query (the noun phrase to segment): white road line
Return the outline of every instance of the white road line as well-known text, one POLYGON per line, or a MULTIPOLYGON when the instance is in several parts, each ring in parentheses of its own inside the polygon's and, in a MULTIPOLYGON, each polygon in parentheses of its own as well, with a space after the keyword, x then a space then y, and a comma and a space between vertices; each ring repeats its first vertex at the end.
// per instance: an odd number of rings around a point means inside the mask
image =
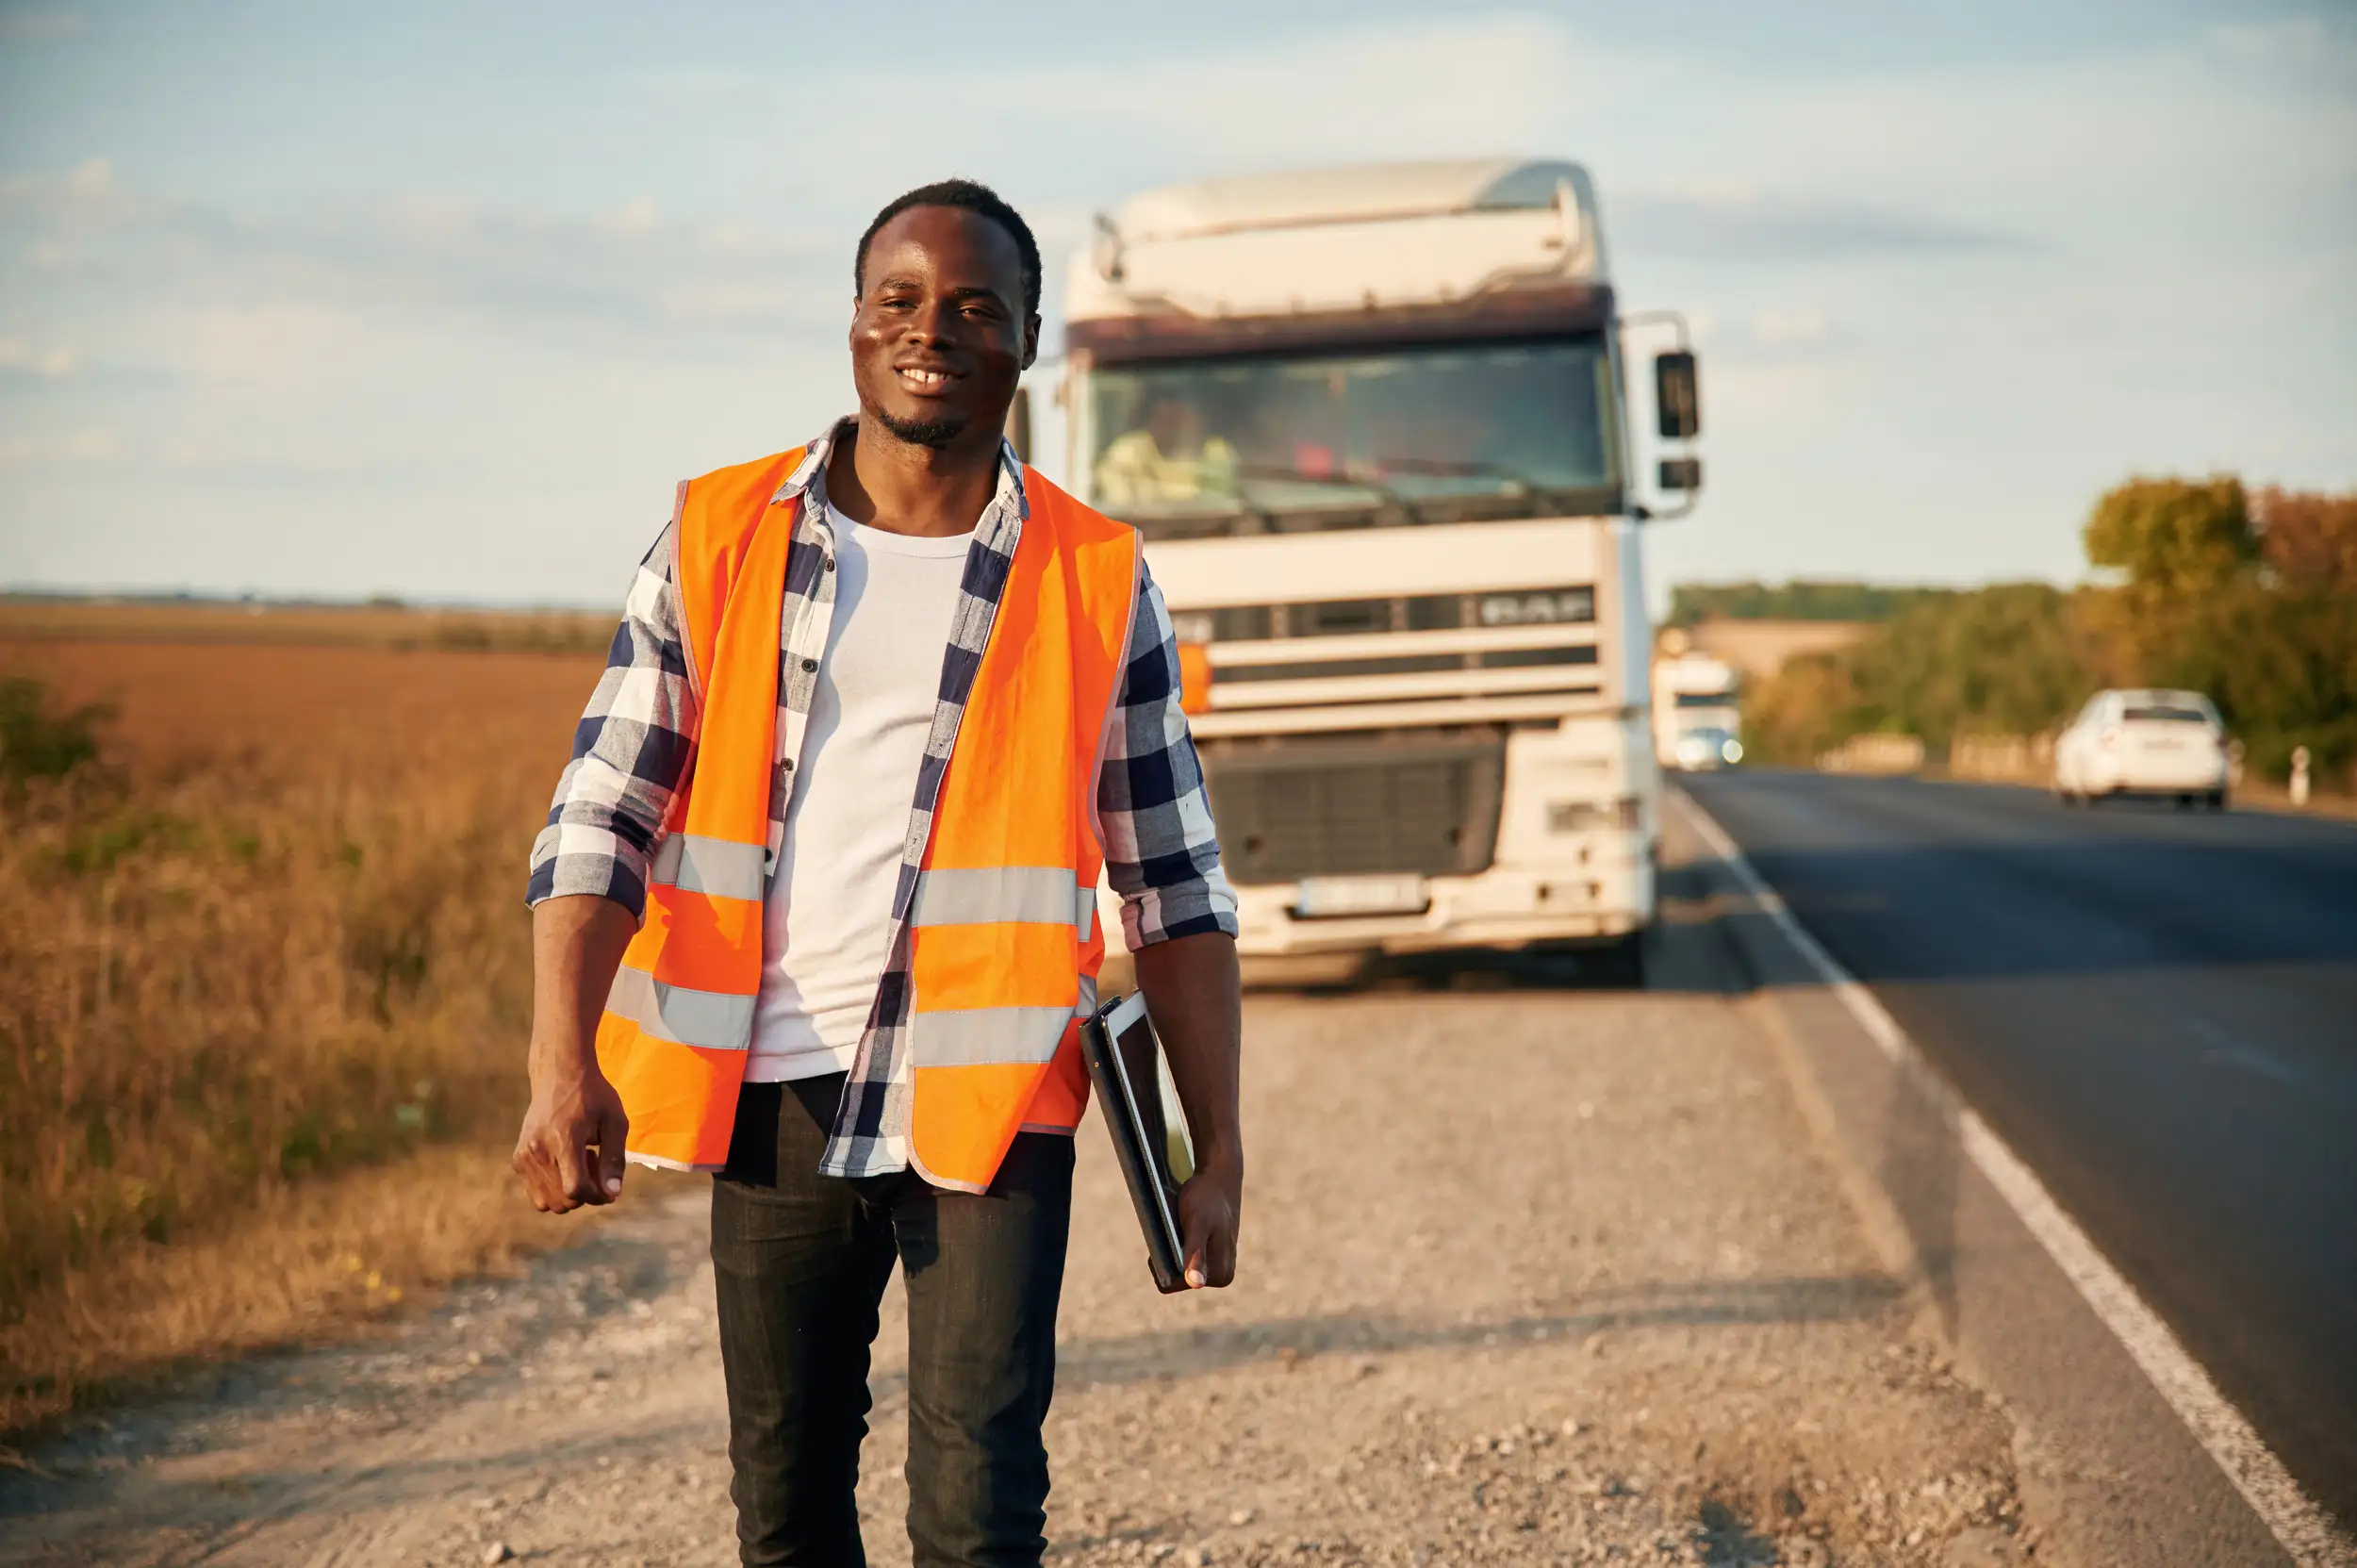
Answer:
MULTIPOLYGON (((2357 1563, 2357 1543, 2314 1503, 2169 1329, 2053 1199, 2038 1178, 1974 1112, 1959 1100, 1957 1125, 1961 1145, 1975 1166, 2000 1194, 2288 1553, 2303 1568, 2349 1568, 2357 1563)), ((1889 1013, 1807 933, 1718 823, 1683 790, 1668 792, 1698 834, 1887 1055, 1911 1070, 1935 1073, 1889 1013)))

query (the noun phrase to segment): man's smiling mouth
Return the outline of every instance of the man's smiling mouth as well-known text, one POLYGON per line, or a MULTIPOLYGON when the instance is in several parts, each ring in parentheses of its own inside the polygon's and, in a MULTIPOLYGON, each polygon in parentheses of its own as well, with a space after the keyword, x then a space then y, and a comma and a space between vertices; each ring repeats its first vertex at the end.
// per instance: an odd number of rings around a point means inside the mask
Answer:
POLYGON ((903 366, 897 369, 896 372, 902 386, 910 391, 921 394, 937 393, 948 388, 959 377, 952 372, 941 370, 903 366))

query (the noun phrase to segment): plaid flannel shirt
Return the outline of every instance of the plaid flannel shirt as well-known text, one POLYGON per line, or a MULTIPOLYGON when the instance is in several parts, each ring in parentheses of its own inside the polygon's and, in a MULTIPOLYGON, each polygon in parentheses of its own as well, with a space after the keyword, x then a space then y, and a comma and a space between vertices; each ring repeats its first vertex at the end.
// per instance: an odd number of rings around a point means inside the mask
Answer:
MULTIPOLYGON (((688 670, 674 567, 674 518, 640 565, 603 672, 582 718, 547 821, 533 849, 528 902, 580 893, 609 898, 643 920, 648 870, 663 835, 667 810, 694 753, 700 712, 688 670)), ((1128 661, 1105 743, 1096 801, 1108 883, 1121 898, 1124 935, 1131 950, 1180 935, 1237 931, 1234 898, 1224 876, 1199 766, 1178 699, 1179 676, 1173 625, 1142 557, 1128 661)), ((1018 458, 1004 448, 997 491, 979 520, 948 632, 941 688, 910 812, 894 902, 892 944, 820 1170, 847 1178, 905 1170, 914 1073, 907 1043, 912 987, 909 912, 938 793, 1028 512, 1018 458)), ((788 554, 782 632, 777 765, 773 772, 766 871, 774 875, 783 845, 786 811, 834 607, 833 533, 826 521, 825 465, 846 420, 814 441, 779 496, 800 501, 788 554)))

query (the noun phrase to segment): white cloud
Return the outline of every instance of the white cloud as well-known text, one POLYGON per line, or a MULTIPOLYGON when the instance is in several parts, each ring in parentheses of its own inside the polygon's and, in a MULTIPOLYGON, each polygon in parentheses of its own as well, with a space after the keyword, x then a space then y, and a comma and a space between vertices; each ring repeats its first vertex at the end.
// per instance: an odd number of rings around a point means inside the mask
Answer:
POLYGON ((0 527, 0 580, 123 581, 126 569, 166 582, 600 600, 619 581, 608 561, 635 559, 676 477, 792 443, 845 402, 841 376, 821 373, 816 345, 839 343, 845 289, 834 250, 776 224, 673 220, 635 197, 590 217, 507 210, 482 200, 424 191, 373 204, 337 198, 281 208, 188 198, 141 185, 97 159, 71 172, 0 181, 0 297, 44 326, 0 344, 0 382, 17 400, 0 449, 0 511, 19 518, 63 506, 74 525, 37 535, 0 527), (321 498, 333 497, 334 525, 321 527, 321 498))
POLYGON ((1786 439, 1801 429, 1836 430, 1843 411, 1851 405, 1864 382, 1862 368, 1853 362, 1721 358, 1709 366, 1705 385, 1706 451, 1710 448, 1710 436, 1739 432, 1744 446, 1768 437, 1786 439))
POLYGON ((0 15, 0 41, 14 42, 48 41, 78 35, 85 30, 87 24, 83 16, 73 11, 25 8, 11 10, 0 15))
POLYGON ((488 318, 498 331, 564 323, 602 334, 698 326, 780 331, 811 324, 795 284, 808 278, 821 256, 808 236, 736 223, 669 223, 644 198, 589 221, 502 209, 436 192, 413 192, 378 205, 318 204, 290 214, 214 206, 132 187, 101 159, 67 173, 0 180, 0 283, 24 290, 102 282, 118 310, 188 300, 271 307, 309 305, 376 314, 399 307, 456 311, 488 318))
POLYGON ((1821 343, 1827 338, 1829 324, 1823 310, 1813 306, 1793 309, 1765 310, 1754 316, 1752 325, 1752 341, 1764 348, 1777 348, 1821 343))
POLYGON ((14 435, 0 437, 0 468, 17 468, 34 465, 69 464, 96 464, 109 461, 121 454, 124 445, 116 431, 100 428, 88 428, 52 434, 14 435))
POLYGON ((78 356, 70 345, 55 344, 43 349, 24 338, 0 338, 0 371, 18 371, 54 381, 70 375, 75 368, 78 356))
POLYGON ((2305 67, 2326 71, 2338 70, 2345 85, 2349 69, 2357 58, 2357 32, 2347 25, 2332 26, 2323 16, 2310 15, 2232 22, 2209 27, 2204 38, 2217 54, 2272 70, 2305 67))
POLYGON ((651 197, 641 194, 612 212, 602 215, 597 222, 597 226, 606 233, 618 236, 636 236, 653 233, 660 226, 661 215, 656 203, 651 197))
POLYGON ((1015 82, 985 85, 993 103, 1052 106, 1060 121, 1113 127, 1123 140, 1160 134, 1182 139, 1199 159, 1256 166, 1388 157, 1483 156, 1531 144, 1568 99, 1591 113, 1616 105, 1637 85, 1600 50, 1580 47, 1567 30, 1546 19, 1508 16, 1470 18, 1409 26, 1380 26, 1277 46, 1241 42, 1199 56, 1167 53, 1120 68, 1104 61, 1079 61, 1025 72, 1015 82))
POLYGON ((1624 189, 1608 195, 1607 219, 1616 225, 1615 245, 1656 257, 1706 260, 1728 265, 1807 262, 1859 256, 1904 258, 2028 251, 2036 247, 2019 235, 1922 212, 1868 203, 1832 201, 1762 190, 1752 184, 1733 184, 1706 194, 1667 190, 1624 189))

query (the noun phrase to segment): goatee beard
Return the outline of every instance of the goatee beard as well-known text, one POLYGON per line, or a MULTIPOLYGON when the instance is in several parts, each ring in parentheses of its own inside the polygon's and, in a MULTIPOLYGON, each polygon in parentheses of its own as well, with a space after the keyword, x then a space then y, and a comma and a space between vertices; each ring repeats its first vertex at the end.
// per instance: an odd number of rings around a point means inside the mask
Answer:
POLYGON ((939 451, 951 444, 965 429, 968 421, 963 418, 902 419, 880 409, 872 409, 878 421, 890 433, 903 442, 939 451))

